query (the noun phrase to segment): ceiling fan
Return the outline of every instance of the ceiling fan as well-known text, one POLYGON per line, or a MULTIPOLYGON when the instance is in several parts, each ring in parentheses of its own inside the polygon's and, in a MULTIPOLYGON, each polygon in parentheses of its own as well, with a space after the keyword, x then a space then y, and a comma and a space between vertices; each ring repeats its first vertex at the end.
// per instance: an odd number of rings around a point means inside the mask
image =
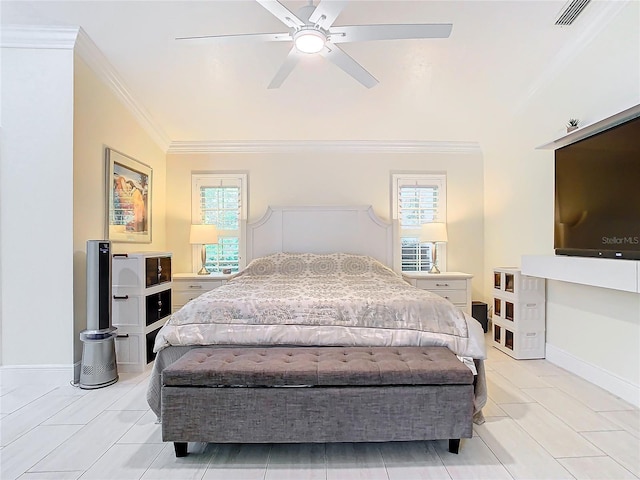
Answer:
POLYGON ((269 89, 279 88, 303 56, 317 54, 321 55, 368 88, 375 86, 379 81, 356 61, 339 47, 339 43, 381 40, 436 38, 448 38, 452 29, 452 24, 385 24, 342 26, 332 26, 335 20, 348 2, 344 0, 322 0, 316 7, 311 0, 308 5, 301 7, 295 15, 277 0, 255 0, 288 27, 287 33, 257 33, 226 35, 211 35, 175 38, 181 41, 238 41, 261 42, 290 42, 294 44, 284 62, 268 86, 269 89))

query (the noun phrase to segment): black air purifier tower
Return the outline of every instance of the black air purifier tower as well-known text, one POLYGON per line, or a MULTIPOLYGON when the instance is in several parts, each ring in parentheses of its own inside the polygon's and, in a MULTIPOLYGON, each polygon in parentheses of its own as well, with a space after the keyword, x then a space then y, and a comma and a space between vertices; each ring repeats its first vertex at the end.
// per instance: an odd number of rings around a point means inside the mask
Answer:
POLYGON ((118 379, 115 351, 115 342, 116 330, 111 323, 112 279, 112 267, 111 244, 108 240, 88 240, 87 245, 87 259, 86 263, 87 283, 87 329, 80 333, 80 339, 83 343, 82 361, 79 386, 85 389, 91 389, 103 387, 115 383, 118 379))

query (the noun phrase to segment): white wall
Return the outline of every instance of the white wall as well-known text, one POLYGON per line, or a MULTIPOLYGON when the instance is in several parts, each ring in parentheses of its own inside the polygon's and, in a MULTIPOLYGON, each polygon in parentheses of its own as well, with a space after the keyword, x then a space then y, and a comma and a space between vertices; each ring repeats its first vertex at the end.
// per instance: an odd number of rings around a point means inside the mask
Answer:
POLYGON ((113 148, 152 167, 152 242, 144 244, 124 243, 112 243, 113 253, 144 251, 157 251, 165 249, 166 226, 165 221, 166 157, 164 152, 149 136, 132 114, 80 56, 76 53, 74 73, 74 94, 73 191, 75 200, 73 205, 74 307, 74 362, 81 361, 82 345, 79 339, 79 332, 86 328, 86 240, 105 238, 106 207, 106 165, 104 153, 105 147, 113 148))
MULTIPOLYGON (((119 150, 150 165, 153 169, 152 244, 114 244, 113 252, 165 250, 165 153, 149 136, 122 102, 73 51, 76 30, 70 28, 44 32, 43 40, 50 34, 57 48, 50 48, 45 40, 42 48, 10 48, 3 37, 2 60, 2 148, 0 158, 0 266, 2 347, 0 361, 5 374, 11 372, 21 377, 22 373, 57 372, 71 381, 72 365, 80 363, 82 350, 78 332, 86 327, 86 240, 104 238, 106 209, 105 145, 119 150)), ((16 45, 25 38, 19 30, 16 45)))
POLYGON ((548 280, 547 314, 549 319, 547 336, 549 357, 555 361, 577 370, 588 379, 606 387, 632 403, 639 405, 638 391, 640 374, 640 295, 631 293, 548 280))
MULTIPOLYGON (((494 266, 520 265, 520 256, 527 254, 553 254, 553 174, 554 154, 552 150, 535 150, 536 146, 546 143, 560 136, 567 120, 572 117, 580 118, 586 124, 597 121, 640 103, 640 1, 628 2, 606 28, 584 39, 583 49, 563 58, 563 62, 555 65, 555 76, 531 80, 535 88, 527 100, 512 110, 503 105, 500 127, 486 134, 482 143, 486 169, 485 226, 485 275, 489 277, 494 266)), ((612 389, 596 379, 609 375, 619 379, 617 393, 634 392, 632 397, 625 395, 627 400, 639 403, 640 375, 640 301, 638 295, 550 281, 547 286, 548 301, 547 318, 547 343, 555 361, 577 373, 592 372, 591 380, 612 389)), ((491 296, 490 283, 486 283, 487 296, 491 296)))
POLYGON ((260 220, 268 205, 372 205, 378 216, 390 222, 391 217, 391 172, 447 172, 447 217, 449 225, 448 270, 474 273, 473 290, 481 296, 483 288, 483 158, 477 151, 465 153, 408 153, 399 151, 392 153, 367 153, 348 151, 290 152, 283 148, 283 152, 247 153, 168 154, 167 177, 171 179, 167 186, 167 197, 171 200, 167 205, 167 247, 174 252, 176 273, 192 271, 190 246, 188 240, 191 209, 191 173, 206 171, 243 171, 248 173, 249 195, 249 222, 260 220))
POLYGON ((3 140, 0 158, 0 282, 2 293, 2 341, 1 364, 6 365, 70 365, 73 357, 73 146, 73 51, 69 48, 49 49, 11 48, 2 47, 2 93, 1 97, 3 140))

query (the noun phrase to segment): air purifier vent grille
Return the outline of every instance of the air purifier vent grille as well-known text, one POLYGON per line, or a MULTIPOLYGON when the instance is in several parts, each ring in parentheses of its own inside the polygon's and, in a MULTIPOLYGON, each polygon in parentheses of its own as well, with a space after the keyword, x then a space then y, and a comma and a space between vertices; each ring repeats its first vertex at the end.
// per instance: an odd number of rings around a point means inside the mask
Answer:
POLYGON ((106 374, 115 370, 116 368, 115 362, 111 362, 107 363, 92 365, 82 365, 82 373, 85 375, 99 375, 106 374))

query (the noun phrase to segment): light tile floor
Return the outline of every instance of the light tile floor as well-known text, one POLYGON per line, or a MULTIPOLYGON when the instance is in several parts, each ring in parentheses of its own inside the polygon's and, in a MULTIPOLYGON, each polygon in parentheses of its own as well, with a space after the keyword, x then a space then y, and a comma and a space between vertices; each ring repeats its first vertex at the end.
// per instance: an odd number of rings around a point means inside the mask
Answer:
POLYGON ((50 480, 93 479, 144 479, 304 480, 309 479, 335 480, 502 479, 640 479, 640 410, 599 388, 543 360, 517 361, 490 346, 487 368, 489 400, 484 410, 486 423, 474 426, 474 438, 462 440, 460 455, 449 454, 447 441, 370 444, 230 445, 190 444, 188 457, 176 459, 172 444, 164 444, 155 417, 146 404, 145 393, 149 371, 142 374, 121 374, 117 384, 97 390, 82 390, 69 385, 0 385, 0 478, 50 480))

